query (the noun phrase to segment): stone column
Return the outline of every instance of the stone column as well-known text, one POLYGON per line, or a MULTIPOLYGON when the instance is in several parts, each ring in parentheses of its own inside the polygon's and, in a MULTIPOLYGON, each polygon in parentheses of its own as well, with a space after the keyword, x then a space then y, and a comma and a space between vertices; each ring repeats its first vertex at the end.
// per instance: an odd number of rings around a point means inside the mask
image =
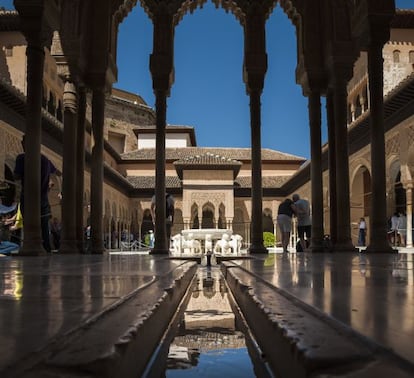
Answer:
POLYGON ((251 168, 252 198, 252 229, 250 253, 266 253, 267 251, 263 244, 262 199, 262 187, 261 152, 261 115, 260 92, 256 90, 250 92, 250 104, 251 126, 251 140, 252 146, 251 150, 252 158, 251 168))
POLYGON ((77 90, 75 84, 67 78, 64 85, 63 103, 64 111, 63 149, 63 157, 62 210, 62 239, 60 252, 66 254, 78 253, 76 234, 76 191, 77 169, 76 165, 77 127, 77 90))
POLYGON ((412 228, 413 230, 412 217, 412 197, 413 193, 412 188, 412 184, 410 184, 406 189, 406 211, 407 223, 406 246, 407 248, 411 248, 413 247, 412 228))
POLYGON ((345 251, 354 252, 355 248, 352 243, 350 221, 350 205, 349 182, 349 170, 347 120, 347 81, 341 73, 339 69, 335 74, 333 99, 334 103, 335 133, 335 148, 336 160, 335 164, 336 168, 336 196, 337 218, 337 224, 336 243, 334 246, 335 251, 345 251))
POLYGON ((28 43, 26 51, 27 61, 27 93, 26 116, 25 156, 24 167, 24 242, 19 254, 31 256, 39 255, 44 253, 42 245, 41 228, 40 205, 41 147, 41 118, 42 96, 43 73, 44 67, 44 48, 41 42, 40 32, 26 39, 28 43))
POLYGON ((370 125, 371 147, 371 205, 370 228, 370 240, 365 252, 369 253, 382 252, 394 252, 389 244, 387 238, 386 188, 385 165, 385 140, 384 117, 383 92, 383 60, 382 53, 383 43, 372 41, 368 49, 368 74, 370 105, 370 125))
POLYGON ((93 89, 92 102, 92 124, 93 142, 91 162, 91 249, 91 254, 102 254, 105 249, 103 243, 103 184, 104 178, 103 169, 104 135, 103 137, 104 121, 105 99, 104 87, 98 87, 93 89))
POLYGON ((328 153, 329 179, 329 196, 330 218, 330 236, 332 245, 335 245, 337 238, 337 217, 336 194, 336 161, 335 144, 336 146, 335 127, 334 111, 333 100, 333 94, 330 89, 327 94, 326 101, 327 122, 328 130, 328 144, 329 148, 328 153))
POLYGON ((78 173, 76 181, 76 216, 75 214, 76 222, 75 226, 76 228, 76 234, 77 248, 78 252, 83 253, 84 251, 84 233, 85 229, 84 220, 84 206, 89 205, 84 203, 84 182, 85 160, 85 125, 86 103, 86 92, 84 87, 78 87, 78 108, 77 129, 76 138, 77 136, 76 163, 76 168, 78 173))
POLYGON ((323 190, 322 167, 321 125, 321 110, 320 93, 316 91, 311 91, 309 98, 309 105, 310 134, 311 156, 311 178, 312 200, 312 232, 311 245, 310 247, 312 252, 323 252, 323 247, 322 245, 324 232, 323 225, 323 190))
POLYGON ((250 98, 250 108, 251 146, 251 179, 252 185, 251 194, 252 198, 251 231, 251 244, 249 250, 251 254, 268 253, 263 243, 262 198, 262 177, 261 154, 261 94, 263 89, 265 74, 267 70, 267 60, 265 34, 265 15, 262 8, 253 6, 247 11, 244 36, 245 40, 244 69, 244 79, 246 84, 247 92, 250 98))
POLYGON ((166 200, 166 190, 165 185, 166 181, 165 176, 165 143, 166 111, 166 100, 167 96, 165 91, 156 91, 156 169, 155 192, 155 200, 157 205, 155 211, 155 242, 154 247, 151 253, 156 254, 168 254, 166 230, 166 208, 165 204, 166 200))

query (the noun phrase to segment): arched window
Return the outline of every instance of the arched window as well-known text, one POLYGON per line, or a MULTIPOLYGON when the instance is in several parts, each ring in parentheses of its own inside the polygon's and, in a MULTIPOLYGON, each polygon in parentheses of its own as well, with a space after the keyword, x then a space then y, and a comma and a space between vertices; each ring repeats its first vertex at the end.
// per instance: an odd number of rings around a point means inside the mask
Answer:
POLYGON ((414 64, 414 51, 409 51, 409 63, 410 63, 414 64))
POLYGON ((394 50, 393 53, 393 62, 395 63, 399 63, 400 61, 400 51, 398 50, 394 50))

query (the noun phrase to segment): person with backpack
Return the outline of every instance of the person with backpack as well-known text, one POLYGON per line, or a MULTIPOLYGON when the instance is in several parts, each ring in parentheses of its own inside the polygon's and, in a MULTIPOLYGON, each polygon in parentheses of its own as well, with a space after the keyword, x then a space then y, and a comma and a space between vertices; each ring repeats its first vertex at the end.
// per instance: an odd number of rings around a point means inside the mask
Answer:
MULTIPOLYGON (((175 203, 174 199, 172 195, 168 193, 166 193, 166 222, 167 244, 168 251, 170 247, 171 236, 171 232, 174 220, 174 207, 175 203)), ((152 196, 151 205, 151 211, 153 222, 155 221, 155 209, 156 205, 155 194, 152 196)))

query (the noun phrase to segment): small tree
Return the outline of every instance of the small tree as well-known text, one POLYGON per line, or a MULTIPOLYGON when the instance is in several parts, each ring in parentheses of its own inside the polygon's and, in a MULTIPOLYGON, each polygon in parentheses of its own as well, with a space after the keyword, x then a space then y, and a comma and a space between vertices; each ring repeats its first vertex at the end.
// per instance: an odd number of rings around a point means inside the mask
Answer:
POLYGON ((273 233, 269 232, 263 232, 263 238, 264 246, 267 247, 274 247, 275 245, 275 237, 273 233))

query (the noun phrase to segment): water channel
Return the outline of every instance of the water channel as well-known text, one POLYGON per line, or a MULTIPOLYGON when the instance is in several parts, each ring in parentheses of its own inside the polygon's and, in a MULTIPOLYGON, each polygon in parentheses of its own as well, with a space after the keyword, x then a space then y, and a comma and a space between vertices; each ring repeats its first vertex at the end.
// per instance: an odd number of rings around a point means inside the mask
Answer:
POLYGON ((200 267, 190 289, 179 310, 157 352, 148 366, 145 376, 161 378, 202 377, 211 378, 224 376, 228 378, 275 377, 262 357, 262 354, 235 302, 218 267, 200 267))

